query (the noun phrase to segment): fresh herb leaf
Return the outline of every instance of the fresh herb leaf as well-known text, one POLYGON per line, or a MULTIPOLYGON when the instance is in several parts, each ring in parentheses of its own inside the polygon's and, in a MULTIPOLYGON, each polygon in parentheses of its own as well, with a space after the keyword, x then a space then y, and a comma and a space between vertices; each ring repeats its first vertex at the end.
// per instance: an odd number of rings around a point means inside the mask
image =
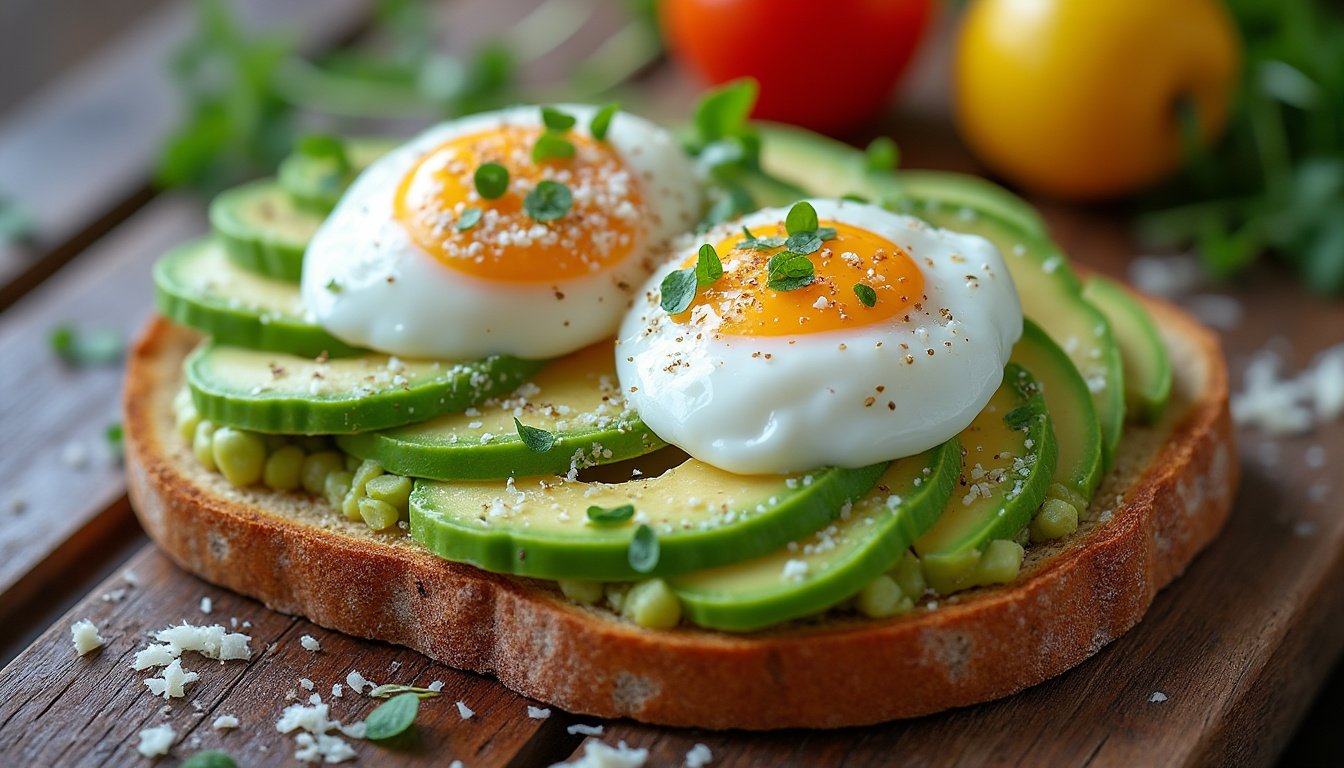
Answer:
POLYGON ((866 204, 870 202, 870 198, 860 194, 854 193, 847 193, 841 196, 841 200, 866 204))
POLYGON ((804 200, 793 205, 786 216, 785 224, 787 233, 791 235, 798 233, 811 233, 818 229, 819 223, 817 214, 813 206, 804 200))
POLYGON ((199 752, 193 755, 181 764, 181 768, 238 768, 235 760, 226 752, 212 750, 199 752))
POLYGON ((481 197, 488 200, 494 200, 504 195, 507 190, 510 176, 509 171, 503 165, 493 162, 487 162, 477 168, 473 177, 476 190, 481 197))
POLYGON ((784 292, 795 290, 811 285, 814 280, 815 266, 806 256, 788 251, 783 251, 773 257, 767 265, 767 287, 773 290, 784 292))
POLYGON ((462 232, 470 230, 478 224, 483 215, 483 211, 475 207, 466 207, 462 212, 455 226, 456 230, 462 232))
POLYGON ((699 249, 695 271, 698 286, 703 286, 713 283, 722 277, 723 269, 721 261, 712 244, 705 243, 699 249))
POLYGON ((835 239, 838 235, 837 230, 833 227, 818 227, 813 234, 823 242, 835 239))
POLYGON ((533 219, 540 222, 547 222, 557 220, 565 216, 572 206, 572 194, 569 188, 563 184, 549 180, 541 180, 536 186, 524 199, 524 211, 533 219))
POLYGON ((1006 426, 1013 430, 1021 430, 1027 427, 1035 417, 1036 411, 1031 405, 1024 405, 1013 409, 1003 416, 1003 420, 1006 426))
POLYGON ((539 136, 533 146, 531 154, 533 162, 539 163, 552 159, 565 159, 575 157, 576 149, 573 143, 559 134, 547 130, 539 136))
POLYGON ((552 131, 563 132, 570 130, 576 123, 575 117, 554 107, 544 106, 541 109, 542 121, 546 128, 552 131))
POLYGON ((419 696, 411 692, 396 695, 373 710, 366 719, 366 739, 377 741, 390 739, 402 734, 413 725, 419 709, 419 696))
POLYGON ((110 454, 119 462, 124 458, 124 431, 122 423, 117 422, 108 425, 104 433, 110 454))
POLYGON ((687 268, 668 273, 660 283, 660 305, 662 309, 670 314, 677 314, 686 310, 694 299, 698 282, 696 268, 687 268))
POLYGON ((657 567, 660 557, 660 545, 655 531, 646 524, 642 524, 636 529, 629 546, 627 556, 628 562, 632 569, 639 573, 649 573, 657 567))
POLYGON ((735 184, 720 188, 720 194, 714 201, 700 226, 700 230, 703 231, 756 209, 756 203, 750 191, 741 185, 735 184))
POLYGON ((109 330, 99 330, 80 332, 70 325, 54 328, 49 338, 52 350, 66 363, 77 366, 91 366, 111 364, 120 360, 124 350, 124 344, 119 334, 109 330))
POLYGON ((554 434, 548 431, 522 424, 517 417, 513 417, 518 435, 527 448, 536 453, 545 453, 551 450, 557 442, 554 434))
POLYGON ((609 130, 611 122, 620 108, 619 103, 613 102, 605 105, 596 112, 590 121, 589 132, 593 139, 600 141, 604 141, 609 130))
POLYGON ((862 304, 867 307, 873 307, 878 299, 875 291, 872 287, 862 283, 856 283, 853 287, 853 291, 862 304))
POLYGON ((331 278, 324 287, 329 293, 338 294, 344 290, 342 286, 335 278, 331 278))
POLYGON ((790 235, 785 242, 785 246, 788 251, 800 254, 809 254, 814 253, 821 249, 823 243, 822 239, 818 237, 814 231, 808 231, 790 235))
POLYGON ((632 503, 609 508, 594 505, 587 508, 587 518, 594 523, 606 524, 621 523, 632 519, 635 509, 632 503))
POLYGON ((35 227, 33 218, 20 204, 8 198, 0 196, 0 243, 20 241, 32 235, 35 227))
POLYGON ((785 245, 786 239, 781 237, 757 237, 745 226, 743 226, 744 240, 734 247, 738 249, 766 251, 785 245))
POLYGON ((865 151, 866 166, 869 171, 876 172, 890 172, 896 168, 899 158, 899 150, 895 142, 888 137, 883 136, 874 139, 867 147, 865 151))
POLYGON ((749 115, 758 95, 758 85, 754 79, 740 79, 725 84, 706 93, 696 107, 693 123, 702 145, 730 136, 740 135, 747 131, 749 115))
POLYGON ((313 160, 332 162, 340 173, 349 172, 352 167, 345 144, 342 140, 334 136, 325 134, 313 134, 304 136, 299 140, 296 149, 299 154, 313 160))
POLYGON ((376 698, 387 698, 404 693, 412 693, 423 699, 433 698, 442 695, 439 691, 409 685, 395 684, 382 684, 369 691, 368 696, 376 698))

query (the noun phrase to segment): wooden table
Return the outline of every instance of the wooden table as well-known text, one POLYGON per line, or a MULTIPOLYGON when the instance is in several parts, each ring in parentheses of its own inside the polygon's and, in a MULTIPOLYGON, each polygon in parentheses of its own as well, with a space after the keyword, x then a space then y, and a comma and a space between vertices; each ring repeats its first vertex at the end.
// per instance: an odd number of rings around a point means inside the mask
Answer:
MULTIPOLYGON (((409 651, 345 637, 210 586, 178 570, 145 541, 131 517, 118 467, 104 447, 103 428, 118 420, 118 368, 72 369, 57 361, 46 340, 60 323, 134 333, 151 311, 150 264, 165 248, 206 230, 200 201, 149 190, 146 172, 159 141, 172 122, 170 90, 158 62, 190 28, 187 10, 176 6, 158 10, 27 103, 0 116, 0 194, 21 198, 36 215, 36 235, 22 244, 0 246, 0 478, 0 663, 0 765, 138 765, 134 735, 151 724, 170 723, 180 735, 167 766, 203 748, 223 748, 245 765, 290 763, 294 743, 271 727, 292 691, 306 699, 301 677, 325 693, 354 669, 379 682, 445 682, 444 695, 421 708, 418 745, 397 753, 356 742, 363 764, 545 765, 578 753, 585 738, 566 729, 593 720, 556 711, 546 720, 527 717, 529 701, 482 677, 446 668, 409 651), (212 669, 164 714, 128 665, 149 631, 184 620, 251 623, 253 661, 212 669), (83 659, 71 651, 69 625, 84 616, 95 620, 109 640, 107 647, 83 659), (241 731, 221 734, 207 726, 225 712, 243 720, 241 731), (297 641, 305 633, 320 639, 322 652, 310 654, 297 641), (476 713, 464 721, 452 703, 460 699, 476 713), (203 596, 214 602, 209 616, 200 610, 203 596)), ((713 765, 1261 765, 1275 761, 1344 648, 1344 554, 1344 482, 1330 471, 1344 465, 1344 424, 1334 423, 1304 437, 1281 440, 1243 432, 1244 486, 1226 532, 1155 605, 1142 625, 1069 673, 1010 699, 908 722, 841 731, 740 734, 661 729, 624 721, 603 723, 603 740, 649 747, 652 765, 679 765, 691 745, 704 742, 716 756, 713 765), (1306 460, 1324 449, 1324 467, 1306 460)), ((1275 342, 1294 371, 1327 345, 1344 341, 1344 305, 1307 297, 1282 271, 1265 267, 1226 292, 1241 302, 1246 316, 1222 335, 1237 383, 1251 352, 1275 342)), ((912 84, 906 110, 888 124, 910 166, 975 169, 946 126, 936 46, 912 84)), ((1117 211, 1042 205, 1054 236, 1078 262, 1120 277, 1135 249, 1117 211)), ((368 20, 356 0, 238 1, 251 18, 266 21, 301 18, 304 43, 318 49, 353 34, 368 20)), ((445 22, 459 45, 511 23, 532 3, 478 1, 447 5, 445 22)), ((670 67, 645 72, 639 88, 662 112, 680 114, 694 90, 670 67)), ((551 56, 540 71, 562 70, 591 50, 596 32, 585 32, 551 56)), ((334 715, 349 722, 364 717, 376 702, 349 694, 333 703, 334 715)), ((1336 721, 1322 753, 1298 746, 1293 754, 1343 760, 1336 721)))

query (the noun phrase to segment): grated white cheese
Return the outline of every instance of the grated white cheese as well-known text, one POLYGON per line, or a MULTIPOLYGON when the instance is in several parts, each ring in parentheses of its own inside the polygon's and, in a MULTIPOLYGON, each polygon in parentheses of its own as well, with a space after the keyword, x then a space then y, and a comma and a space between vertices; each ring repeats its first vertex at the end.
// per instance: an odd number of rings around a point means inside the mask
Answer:
POLYGON ((527 708, 527 716, 532 719, 536 719, 540 720, 549 718, 551 714, 551 710, 548 708, 537 707, 529 705, 527 708))
POLYGON ((299 733, 295 741, 297 748, 294 754, 295 759, 303 762, 335 764, 354 759, 357 755, 353 748, 342 738, 327 734, 321 734, 299 733))
POLYGON ((72 441, 64 446, 61 456, 63 463, 72 470, 81 470, 87 467, 89 462, 88 453, 87 449, 83 444, 76 441, 72 441))
POLYGON ((170 725, 166 724, 142 730, 138 733, 139 739, 137 750, 143 757, 152 758, 167 755, 176 737, 176 733, 170 725))
POLYGON ((207 596, 201 598, 199 606, 200 611, 205 614, 208 614, 212 613, 213 607, 213 600, 207 596))
POLYGON ((78 655, 83 656, 94 650, 103 646, 105 641, 92 621, 86 618, 76 622, 71 627, 72 638, 75 651, 78 655))
POLYGON ((696 743, 687 753, 684 760, 685 768, 703 768, 713 760, 712 752, 708 746, 702 743, 696 743))
POLYGON ((456 701, 456 707, 462 720, 470 719, 474 715, 474 711, 467 706, 464 701, 456 701))
POLYGON ((1231 406, 1233 419, 1240 426, 1254 426, 1270 434, 1284 435, 1305 433, 1344 414, 1344 344, 1339 344, 1321 353, 1310 367, 1291 378, 1279 378, 1280 357, 1272 350, 1263 350, 1255 354, 1245 371, 1242 391, 1233 396, 1231 406))
POLYGON ((437 692, 441 692, 445 685, 443 681, 439 680, 434 680, 427 686, 427 690, 437 692))
POLYGON ((175 658, 187 651, 194 651, 207 658, 223 661, 236 660, 248 660, 252 657, 249 645, 251 637, 241 633, 230 633, 222 625, 198 626, 184 624, 174 625, 155 633, 154 639, 169 646, 175 658))
POLYGON ((183 670, 180 659, 175 659, 163 669, 159 677, 150 677, 143 682, 155 696, 161 696, 166 700, 172 698, 179 698, 185 696, 185 687, 200 678, 197 672, 183 670))
POLYGON ((1168 696, 1160 691, 1154 691, 1148 699, 1148 703, 1160 703, 1168 700, 1168 696))
POLYGON ((343 686, 340 684, 333 684, 331 691, 331 696, 334 698, 343 698, 343 686))
POLYGON ((300 678, 299 683, 302 688, 308 691, 313 691, 315 688, 315 682, 308 678, 300 678))
POLYGON ((321 650, 320 642, 316 638, 306 634, 300 637, 300 645, 306 650, 312 652, 317 652, 321 650))
POLYGON ((298 731, 295 741, 297 747, 294 757, 302 762, 334 764, 355 758, 356 754, 351 746, 342 738, 331 734, 332 730, 338 729, 347 732, 341 723, 330 718, 328 705, 322 704, 320 700, 309 705, 293 704, 286 707, 276 725, 276 729, 283 734, 298 731))
POLYGON ((137 652, 134 658, 132 668, 136 671, 142 671, 146 669, 168 665, 180 654, 180 650, 175 652, 172 646, 165 644, 153 644, 137 652))
POLYGON ((584 743, 584 752, 578 759, 568 762, 555 764, 552 768, 642 768, 646 763, 649 750, 641 748, 637 749, 628 747, 623 740, 615 747, 596 740, 590 740, 584 743))
POLYGON ((801 581, 806 577, 809 570, 809 565, 807 561, 800 559, 789 559, 784 565, 781 572, 781 577, 787 581, 801 581))
POLYGON ((363 693, 366 687, 370 688, 374 687, 373 683, 367 679, 357 671, 351 671, 346 678, 346 682, 351 689, 357 693, 363 693))
POLYGON ((239 728, 240 722, 236 716, 230 715, 221 715, 212 722, 211 728, 218 731, 225 731, 239 728))
POLYGON ((571 735, 575 735, 580 734, 588 736, 601 736, 605 728, 601 725, 574 724, 567 727, 567 732, 571 735))

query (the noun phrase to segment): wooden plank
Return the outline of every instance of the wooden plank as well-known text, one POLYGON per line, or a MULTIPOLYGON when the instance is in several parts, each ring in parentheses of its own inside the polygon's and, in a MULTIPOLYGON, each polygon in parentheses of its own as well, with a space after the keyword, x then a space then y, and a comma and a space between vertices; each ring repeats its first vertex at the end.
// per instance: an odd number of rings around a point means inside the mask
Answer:
MULTIPOLYGON (((0 197, 17 203, 33 217, 34 235, 22 244, 0 244, 0 310, 148 199, 149 175, 162 142, 180 119, 178 97, 165 65, 170 55, 191 37, 195 22, 194 3, 174 3, 114 43, 108 49, 12 113, 0 126, 0 197)), ((307 50, 319 48, 350 35, 365 18, 368 4, 353 0, 294 0, 280 4, 258 0, 234 0, 241 20, 251 28, 292 28, 307 50)))
POLYGON ((437 680, 444 683, 442 696, 422 702, 415 739, 407 748, 386 749, 369 742, 351 740, 363 763, 390 766, 444 764, 459 759, 472 766, 505 765, 517 754, 531 755, 537 764, 547 764, 573 746, 562 734, 567 720, 560 715, 546 721, 527 717, 529 701, 482 677, 450 669, 404 649, 352 638, 268 610, 256 602, 210 586, 180 571, 150 545, 127 565, 139 584, 133 587, 120 573, 104 583, 0 673, 0 753, 8 764, 90 766, 134 764, 143 760, 135 751, 139 730, 169 723, 178 735, 171 757, 156 764, 171 765, 199 750, 218 749, 231 753, 240 765, 288 764, 295 749, 293 735, 280 734, 274 726, 285 707, 317 693, 330 706, 331 716, 348 724, 363 720, 380 701, 352 692, 345 678, 353 670, 379 683, 428 685, 437 680), (155 673, 131 671, 132 656, 151 641, 146 634, 183 621, 199 625, 216 624, 251 635, 252 661, 219 663, 189 653, 183 656, 183 667, 201 675, 182 698, 167 702, 152 696, 141 681, 155 673), (80 618, 92 619, 108 642, 105 647, 83 658, 71 648, 69 624, 80 618), (237 731, 212 730, 213 719, 229 713, 242 721, 237 731), (299 643, 304 634, 318 639, 322 650, 310 653, 299 643), (558 755, 534 744, 550 742, 560 732, 558 755), (461 700, 475 713, 465 720, 455 704, 461 700), (125 598, 114 603, 102 597, 121 589, 125 598), (201 598, 212 599, 211 613, 202 613, 201 598), (345 686, 342 697, 332 697, 333 684, 345 686))

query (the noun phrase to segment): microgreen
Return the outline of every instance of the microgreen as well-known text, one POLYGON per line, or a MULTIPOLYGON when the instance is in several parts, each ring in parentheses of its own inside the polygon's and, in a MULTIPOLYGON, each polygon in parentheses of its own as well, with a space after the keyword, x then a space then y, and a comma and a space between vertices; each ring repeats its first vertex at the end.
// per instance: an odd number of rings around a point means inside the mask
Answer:
POLYGON ((182 763, 180 768, 238 768, 235 760, 226 752, 211 750, 196 753, 182 763))
POLYGON ((758 85, 754 79, 740 79, 725 84, 706 93, 701 99, 695 111, 693 125, 702 144, 741 134, 747 129, 750 113, 758 95, 758 85))
POLYGON ((301 137, 297 143, 296 150, 299 154, 310 159, 332 163, 338 172, 345 173, 351 169, 351 163, 344 142, 337 137, 325 134, 312 134, 301 137))
POLYGON ((120 461, 124 458, 124 431, 122 423, 115 422, 108 425, 105 430, 104 435, 110 453, 115 460, 120 461))
POLYGON ((632 519, 635 509, 632 503, 610 508, 594 505, 587 507, 587 517, 592 522, 602 524, 622 523, 632 519))
POLYGON ((474 173, 473 178, 476 190, 481 197, 488 200, 496 199, 504 195, 507 190, 510 175, 508 170, 503 165, 493 162, 487 162, 478 167, 474 173))
POLYGON ((1003 416, 1003 420, 1006 426, 1013 430, 1021 430, 1026 428, 1031 423, 1037 412, 1029 405, 1024 405, 1013 409, 1003 416))
POLYGON ((334 294, 340 294, 343 290, 342 286, 335 278, 331 278, 324 287, 327 291, 334 294))
POLYGON ((520 438, 528 449, 537 453, 545 453, 551 450, 557 442, 554 434, 548 431, 522 424, 517 417, 514 417, 515 427, 520 438))
POLYGON ((576 121, 575 117, 554 107, 548 106, 542 106, 541 111, 542 121, 545 127, 550 130, 560 132, 564 132, 570 129, 575 125, 576 121))
POLYGON ((455 225, 456 230, 462 232, 468 231, 477 225, 482 218, 483 212, 480 208, 473 207, 464 208, 455 225))
POLYGON ((841 196, 841 200, 866 204, 871 202, 869 197, 856 193, 846 193, 841 196))
POLYGON ((620 108, 619 103, 613 102, 602 106, 592 117, 589 127, 589 132, 593 139, 604 142, 613 118, 620 108))
POLYGON ((695 273, 698 287, 702 287, 718 280, 723 274, 723 269, 721 261, 714 247, 707 243, 701 246, 698 252, 697 263, 695 269, 695 273))
POLYGON ((381 684, 370 690, 368 694, 370 697, 387 699, 405 693, 412 693, 422 699, 435 698, 442 694, 438 691, 410 685, 394 684, 381 684))
POLYGON ((877 299, 876 291, 871 287, 863 283, 857 283, 853 286, 853 290, 856 296, 863 305, 867 307, 871 307, 875 306, 877 299))
POLYGON ((572 194, 569 188, 563 184, 550 180, 541 180, 536 186, 524 199, 524 211, 533 219, 540 222, 547 222, 560 219, 568 213, 572 204, 572 194))
POLYGON ((821 238, 817 236, 816 231, 808 231, 790 235, 785 242, 785 248, 789 251, 804 255, 814 253, 821 249, 823 242, 821 238))
POLYGON ((539 136, 533 146, 531 154, 532 160, 537 163, 552 159, 565 159, 574 157, 576 149, 573 143, 559 134, 547 130, 539 136))
POLYGON ((391 739, 405 732, 413 725, 419 709, 419 696, 411 691, 396 695, 373 710, 366 719, 366 729, 365 738, 376 741, 391 739))
POLYGON ((865 163, 868 170, 872 172, 889 172, 896 168, 899 158, 899 149, 894 141, 888 137, 883 136, 874 139, 867 147, 865 151, 865 163))
POLYGON ((793 205, 786 216, 785 224, 786 230, 789 235, 814 232, 818 229, 819 223, 817 213, 811 204, 804 200, 793 205))
POLYGON ((111 364, 120 360, 124 350, 123 341, 118 333, 108 330, 100 330, 81 332, 68 325, 63 325, 52 330, 49 340, 52 350, 66 363, 77 366, 90 366, 111 364))
POLYGON ((641 524, 636 530, 630 542, 627 554, 627 560, 632 569, 639 573, 649 573, 657 567, 660 557, 660 545, 655 531, 646 524, 641 524))
POLYGON ((686 310, 694 299, 698 283, 696 268, 687 268, 668 273, 660 283, 660 307, 670 314, 677 314, 686 310))
POLYGON ((807 256, 787 251, 782 251, 771 258, 767 265, 767 287, 773 290, 784 292, 795 290, 811 285, 814 280, 815 266, 807 256))
POLYGON ((766 251, 783 246, 786 242, 786 238, 778 237, 757 237, 744 225, 742 229, 745 239, 735 246, 738 249, 766 251))

